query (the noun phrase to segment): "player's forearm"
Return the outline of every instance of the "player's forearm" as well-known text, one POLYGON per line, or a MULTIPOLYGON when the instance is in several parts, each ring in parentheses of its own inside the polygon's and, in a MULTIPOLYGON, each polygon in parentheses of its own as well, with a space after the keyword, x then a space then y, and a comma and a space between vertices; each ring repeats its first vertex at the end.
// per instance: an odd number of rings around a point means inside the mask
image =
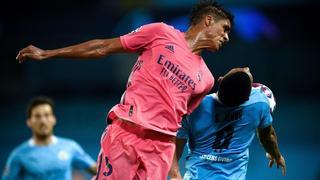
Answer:
POLYGON ((180 171, 179 166, 177 155, 175 152, 174 156, 173 161, 171 165, 170 172, 169 170, 169 175, 171 179, 180 179, 182 178, 181 175, 180 171))
POLYGON ((108 48, 110 48, 110 44, 107 43, 106 40, 92 40, 83 43, 58 49, 49 50, 45 50, 44 53, 45 58, 76 58, 80 59, 97 58, 103 57, 107 55, 108 53, 108 48))
POLYGON ((91 166, 91 167, 86 170, 93 175, 95 175, 97 172, 97 165, 95 164, 91 166))
POLYGON ((259 138, 262 145, 267 153, 268 153, 276 159, 278 159, 282 156, 281 155, 278 145, 277 138, 275 131, 273 127, 271 127, 268 131, 268 132, 264 134, 260 133, 259 134, 259 138))
POLYGON ((171 178, 172 179, 182 179, 182 178, 179 167, 179 162, 178 162, 182 155, 186 141, 185 139, 175 138, 175 146, 176 144, 175 152, 173 158, 173 159, 169 173, 169 175, 171 178))

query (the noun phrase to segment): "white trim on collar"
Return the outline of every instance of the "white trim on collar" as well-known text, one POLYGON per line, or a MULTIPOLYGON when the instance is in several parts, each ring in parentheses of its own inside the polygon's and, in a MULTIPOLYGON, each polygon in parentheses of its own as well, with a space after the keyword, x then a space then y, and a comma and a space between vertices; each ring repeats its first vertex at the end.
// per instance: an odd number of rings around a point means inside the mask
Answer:
MULTIPOLYGON (((47 144, 49 145, 56 144, 58 140, 56 136, 55 137, 54 135, 50 137, 52 138, 51 141, 52 139, 51 143, 47 144)), ((37 146, 39 145, 35 144, 35 141, 32 137, 31 140, 30 138, 28 142, 29 146, 37 146)))
POLYGON ((222 103, 219 98, 217 94, 218 93, 212 93, 211 96, 217 101, 222 104, 222 103))

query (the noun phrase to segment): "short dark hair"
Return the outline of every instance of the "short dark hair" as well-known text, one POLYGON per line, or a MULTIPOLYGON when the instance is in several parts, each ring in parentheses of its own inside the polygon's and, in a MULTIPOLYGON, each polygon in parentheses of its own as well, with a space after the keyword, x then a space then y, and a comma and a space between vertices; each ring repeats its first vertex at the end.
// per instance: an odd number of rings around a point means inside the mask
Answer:
POLYGON ((219 85, 218 95, 219 99, 224 105, 229 106, 237 106, 243 103, 248 100, 251 92, 252 85, 252 81, 249 75, 245 72, 240 71, 242 72, 236 72, 228 75, 224 77, 221 81, 219 85))
POLYGON ((201 0, 199 3, 192 8, 189 18, 190 19, 190 23, 191 25, 195 25, 199 23, 203 17, 204 15, 211 14, 216 21, 218 21, 222 19, 229 19, 232 25, 234 17, 230 12, 225 9, 215 1, 213 0, 201 0))
POLYGON ((52 99, 48 97, 42 96, 38 96, 40 97, 36 97, 30 100, 29 104, 28 104, 26 112, 27 118, 30 118, 32 113, 32 110, 37 106, 46 104, 50 105, 51 108, 54 113, 54 103, 52 99))

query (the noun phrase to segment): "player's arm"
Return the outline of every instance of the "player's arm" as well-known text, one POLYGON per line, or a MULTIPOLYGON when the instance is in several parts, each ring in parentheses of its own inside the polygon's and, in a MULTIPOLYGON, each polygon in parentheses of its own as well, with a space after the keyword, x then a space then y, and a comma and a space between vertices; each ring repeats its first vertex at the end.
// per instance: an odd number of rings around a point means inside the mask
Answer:
POLYGON ((104 57, 110 54, 122 52, 126 52, 121 43, 120 38, 113 38, 111 39, 98 39, 92 40, 82 43, 58 49, 46 50, 41 49, 34 46, 30 45, 20 50, 16 58, 20 63, 28 59, 39 60, 43 60, 51 58, 67 58, 86 59, 99 58, 104 57))
POLYGON ((4 170, 2 174, 2 180, 18 179, 22 178, 20 177, 21 169, 21 164, 19 158, 16 151, 13 151, 10 155, 5 166, 4 170))
POLYGON ((285 160, 281 154, 278 145, 276 133, 272 125, 271 125, 264 128, 258 128, 257 133, 258 131, 258 136, 261 144, 267 153, 267 157, 270 161, 269 162, 269 167, 273 167, 272 166, 274 162, 277 164, 277 168, 281 167, 282 169, 282 174, 285 175, 286 173, 286 167, 285 160))
POLYGON ((97 174, 97 164, 96 163, 92 165, 86 170, 86 171, 91 174, 93 175, 97 174))
POLYGON ((172 163, 169 173, 171 180, 175 180, 182 179, 181 172, 180 174, 179 164, 178 162, 181 157, 182 153, 183 153, 184 147, 186 143, 186 139, 178 138, 176 138, 175 141, 176 147, 172 163))
POLYGON ((97 173, 97 165, 95 161, 85 152, 79 144, 74 141, 71 144, 72 148, 73 146, 74 151, 72 163, 73 166, 79 169, 85 170, 91 174, 94 175, 97 173))
POLYGON ((84 59, 88 59, 99 58, 104 57, 110 54, 124 52, 139 52, 144 49, 150 48, 153 41, 164 34, 164 31, 167 26, 162 23, 153 23, 141 27, 130 33, 120 37, 108 39, 98 39, 92 40, 82 43, 58 49, 48 50, 43 50, 31 45, 21 50, 18 54, 16 58, 20 63, 27 59, 40 60, 44 60, 50 58, 67 58, 84 59))

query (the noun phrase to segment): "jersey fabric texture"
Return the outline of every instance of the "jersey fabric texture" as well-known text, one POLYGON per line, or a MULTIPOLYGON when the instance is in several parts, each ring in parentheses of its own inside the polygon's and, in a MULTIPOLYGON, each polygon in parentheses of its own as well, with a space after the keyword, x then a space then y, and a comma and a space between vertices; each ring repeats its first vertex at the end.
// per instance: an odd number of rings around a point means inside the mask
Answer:
POLYGON ((172 160, 175 148, 172 139, 176 134, 181 125, 181 120, 184 115, 189 114, 200 104, 201 100, 210 90, 213 86, 214 78, 201 57, 192 53, 185 39, 185 35, 171 26, 161 23, 153 23, 141 27, 130 33, 120 37, 123 48, 129 51, 139 52, 140 54, 133 68, 129 77, 126 90, 121 99, 121 103, 113 107, 108 115, 107 120, 112 122, 107 128, 102 138, 101 146, 102 150, 98 160, 101 165, 96 179, 130 179, 134 178, 143 179, 161 180, 166 179, 172 160), (155 133, 158 135, 156 137, 150 138, 155 133), (127 131, 129 125, 131 130, 127 131), (144 134, 143 138, 140 134, 144 134))
POLYGON ((141 27, 130 33, 120 37, 124 49, 131 51, 140 52, 138 59, 132 70, 127 84, 127 88, 122 98, 121 104, 114 106, 111 110, 117 117, 140 125, 146 128, 167 134, 175 136, 178 129, 181 125, 181 120, 184 115, 189 114, 200 104, 201 100, 211 89, 214 83, 214 79, 210 71, 201 57, 192 53, 185 39, 185 34, 174 28, 163 23, 153 23, 141 27))
POLYGON ((46 146, 41 146, 34 143, 33 139, 28 140, 13 150, 8 159, 2 179, 5 180, 14 180, 18 179, 29 180, 72 180, 72 166, 81 169, 87 169, 94 165, 95 161, 87 154, 84 151, 75 141, 67 139, 54 136, 52 143, 46 146))
POLYGON ((102 180, 106 179, 111 180, 129 180, 134 179, 149 180, 163 180, 167 178, 167 175, 171 165, 175 145, 172 136, 168 135, 148 129, 146 129, 141 126, 122 120, 115 120, 107 127, 108 135, 103 135, 102 138, 104 149, 109 149, 106 151, 100 151, 98 159, 98 170, 97 175, 92 179, 98 180, 102 180))
POLYGON ((203 100, 200 105, 191 116, 183 120, 182 127, 179 131, 177 136, 181 138, 187 138, 189 150, 186 161, 186 172, 183 179, 245 179, 249 157, 249 152, 248 148, 253 140, 257 128, 264 128, 271 125, 273 119, 271 113, 274 109, 275 103, 271 90, 265 86, 260 84, 254 84, 248 101, 237 107, 225 107, 219 100, 216 94, 207 95, 203 100))

